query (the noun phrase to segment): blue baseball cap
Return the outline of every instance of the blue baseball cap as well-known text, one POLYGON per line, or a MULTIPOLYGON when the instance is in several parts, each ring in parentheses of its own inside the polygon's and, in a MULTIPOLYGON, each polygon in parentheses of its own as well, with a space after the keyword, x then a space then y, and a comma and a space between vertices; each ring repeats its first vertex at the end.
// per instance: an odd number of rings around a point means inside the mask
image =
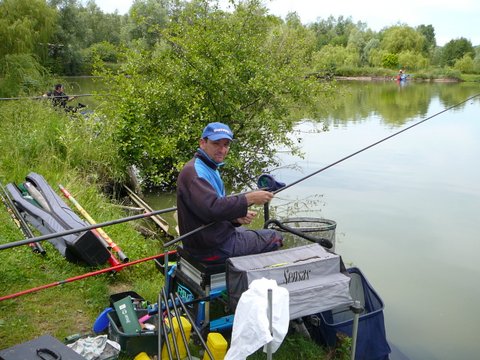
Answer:
POLYGON ((210 140, 214 141, 222 139, 227 139, 231 141, 233 140, 233 133, 229 126, 225 124, 218 122, 212 122, 214 123, 209 123, 204 129, 201 138, 207 138, 210 140))

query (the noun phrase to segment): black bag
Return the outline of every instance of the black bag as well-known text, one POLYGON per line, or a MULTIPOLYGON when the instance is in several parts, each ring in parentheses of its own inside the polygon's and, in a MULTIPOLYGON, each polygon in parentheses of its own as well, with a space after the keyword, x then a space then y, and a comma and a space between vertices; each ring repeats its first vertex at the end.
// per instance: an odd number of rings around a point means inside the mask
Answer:
POLYGON ((49 335, 45 335, 7 349, 0 350, 0 360, 85 360, 85 358, 71 349, 67 346, 55 338, 49 335))

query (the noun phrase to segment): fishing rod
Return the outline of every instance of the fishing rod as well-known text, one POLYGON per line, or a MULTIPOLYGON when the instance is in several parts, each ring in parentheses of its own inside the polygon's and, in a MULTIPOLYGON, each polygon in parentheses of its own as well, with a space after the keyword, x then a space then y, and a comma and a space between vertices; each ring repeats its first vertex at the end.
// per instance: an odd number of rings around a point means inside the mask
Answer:
MULTIPOLYGON (((480 96, 480 94, 477 94, 462 101, 418 122, 407 127, 399 131, 373 143, 318 170, 311 173, 287 185, 279 182, 269 175, 263 175, 259 177, 258 187, 276 194, 291 187, 336 165, 356 155, 404 132, 429 120, 464 103, 477 97, 480 96)), ((264 206, 265 224, 272 222, 274 222, 269 220, 269 213, 268 202, 264 206)), ((213 222, 202 226, 192 231, 192 234, 214 225, 216 223, 213 222)), ((320 239, 321 245, 328 248, 332 248, 332 243, 326 239, 320 239)), ((168 247, 178 242, 178 239, 174 239, 164 244, 164 247, 168 247)), ((313 239, 309 238, 302 234, 298 233, 297 235, 307 239, 307 240, 312 241, 313 239)), ((284 229, 293 232, 295 229, 284 227, 284 229)), ((275 225, 279 225, 278 221, 275 225)), ((318 242, 317 238, 314 242, 318 242)))
POLYGON ((395 133, 390 135, 367 146, 326 166, 310 174, 291 183, 280 188, 274 190, 273 193, 276 194, 293 186, 336 165, 352 157, 373 147, 404 132, 429 120, 435 117, 475 98, 480 96, 480 93, 466 99, 439 112, 422 120, 407 127, 395 133))
MULTIPOLYGON (((25 220, 21 215, 1 182, 0 181, 0 186, 2 191, 0 195, 2 201, 6 207, 13 221, 17 226, 26 238, 31 238, 35 237, 25 220)), ((28 244, 32 249, 33 252, 38 253, 45 255, 46 253, 45 249, 41 245, 40 243, 30 242, 28 244)))
MULTIPOLYGON (((100 237, 104 239, 112 250, 116 252, 119 258, 123 262, 128 262, 129 260, 125 254, 120 248, 101 227, 96 229, 92 229, 92 231, 96 231, 100 237)), ((80 213, 86 218, 88 222, 92 225, 97 224, 94 220, 84 208, 80 204, 70 193, 69 191, 60 184, 59 183, 59 187, 64 196, 72 202, 80 213)))
MULTIPOLYGON (((21 291, 13 294, 2 296, 0 298, 0 302, 5 300, 12 299, 17 297, 49 288, 83 279, 89 277, 112 271, 117 271, 125 267, 134 265, 140 263, 163 257, 165 256, 165 253, 155 255, 133 261, 113 266, 106 268, 65 279, 65 280, 58 281, 33 288, 21 291)), ((168 254, 174 254, 177 252, 174 250, 167 253, 168 254)))
MULTIPOLYGON (((382 139, 355 152, 336 161, 318 170, 287 185, 283 183, 278 182, 269 175, 265 175, 266 182, 262 184, 259 183, 259 188, 270 191, 274 194, 276 194, 291 187, 340 163, 356 155, 404 132, 429 120, 435 117, 479 96, 479 93, 464 100, 420 121, 382 139)), ((201 226, 198 228, 193 230, 184 236, 180 236, 183 238, 202 230, 215 224, 214 222, 201 226)), ((179 241, 179 237, 163 244, 165 248, 172 245, 179 241)), ((331 248, 331 242, 326 239, 320 239, 326 247, 331 248)), ((268 213, 268 202, 264 208, 266 213, 268 213)), ((303 235, 301 236, 311 241, 314 240, 310 239, 303 235)), ((294 229, 288 228, 288 232, 294 229)), ((316 243, 319 239, 314 239, 316 243)))
MULTIPOLYGON (((83 227, 44 235, 28 239, 28 242, 38 242, 81 232, 114 225, 130 221, 146 218, 165 213, 176 211, 178 207, 173 207, 164 209, 147 212, 140 214, 122 218, 101 223, 93 224, 83 227)), ((181 240, 214 224, 213 222, 199 227, 174 239, 169 242, 164 244, 164 246, 169 246, 181 240)), ((7 249, 27 244, 27 240, 20 240, 4 244, 0 244, 0 250, 7 249)), ((235 196, 240 194, 234 194, 228 196, 235 196)), ((248 193, 246 192, 242 194, 248 193)))
POLYGON ((64 97, 73 98, 70 100, 81 97, 98 96, 113 96, 110 94, 78 94, 76 95, 50 95, 52 96, 45 95, 29 97, 6 97, 0 98, 0 101, 17 100, 39 100, 46 99, 44 100, 59 98, 66 98, 64 97))
POLYGON ((176 210, 176 207, 173 207, 140 214, 118 219, 90 225, 83 227, 50 234, 47 234, 25 240, 16 241, 4 244, 0 244, 0 250, 11 248, 27 244, 29 242, 38 242, 68 235, 99 228, 100 227, 105 227, 139 219, 147 218, 154 215, 159 214, 167 213, 176 210))

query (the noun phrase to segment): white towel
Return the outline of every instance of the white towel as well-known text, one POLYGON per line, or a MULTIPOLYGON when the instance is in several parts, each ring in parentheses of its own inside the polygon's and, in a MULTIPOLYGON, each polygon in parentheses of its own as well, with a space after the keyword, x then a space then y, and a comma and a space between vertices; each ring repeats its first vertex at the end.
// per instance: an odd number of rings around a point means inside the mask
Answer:
MULTIPOLYGON (((231 345, 226 355, 225 360, 243 360, 260 348, 272 341, 272 353, 274 353, 280 346, 288 330, 289 322, 289 293, 287 289, 278 286, 276 281, 262 278, 251 282, 249 289, 242 294, 240 298, 235 313, 231 341, 231 345), (268 289, 272 289, 272 320, 273 338, 270 333, 268 317, 268 289)), ((263 350, 266 352, 266 345, 263 350)))

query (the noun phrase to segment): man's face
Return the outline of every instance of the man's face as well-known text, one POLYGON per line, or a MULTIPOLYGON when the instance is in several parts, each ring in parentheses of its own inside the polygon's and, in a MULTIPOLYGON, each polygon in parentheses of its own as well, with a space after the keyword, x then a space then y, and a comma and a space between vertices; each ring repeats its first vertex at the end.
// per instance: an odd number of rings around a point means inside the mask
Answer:
POLYGON ((225 158, 228 153, 230 146, 230 140, 226 139, 222 139, 214 141, 207 139, 200 139, 200 148, 212 159, 216 162, 219 163, 223 162, 225 158))

